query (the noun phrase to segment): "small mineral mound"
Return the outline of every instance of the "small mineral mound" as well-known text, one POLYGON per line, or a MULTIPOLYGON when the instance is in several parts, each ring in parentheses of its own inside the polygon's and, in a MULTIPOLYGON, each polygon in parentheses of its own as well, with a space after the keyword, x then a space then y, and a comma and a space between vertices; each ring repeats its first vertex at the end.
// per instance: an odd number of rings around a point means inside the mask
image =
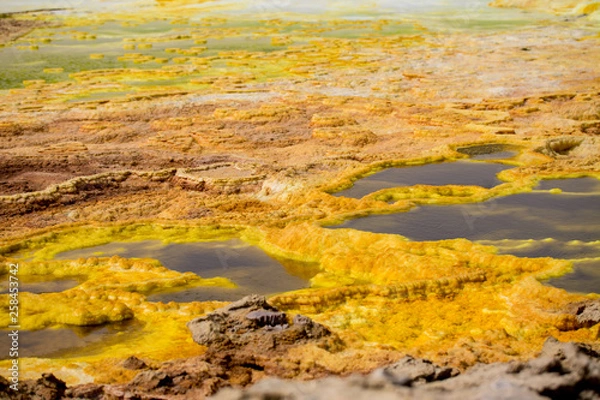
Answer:
POLYGON ((552 139, 547 141, 545 147, 539 150, 540 152, 554 157, 563 156, 567 156, 572 151, 581 145, 584 140, 582 138, 570 137, 560 137, 562 138, 552 139))

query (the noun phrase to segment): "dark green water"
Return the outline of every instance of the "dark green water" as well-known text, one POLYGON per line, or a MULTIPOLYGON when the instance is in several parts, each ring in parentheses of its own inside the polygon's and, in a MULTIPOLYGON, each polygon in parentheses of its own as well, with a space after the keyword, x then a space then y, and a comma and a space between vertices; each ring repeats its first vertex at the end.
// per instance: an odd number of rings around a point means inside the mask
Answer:
POLYGON ((347 221, 333 228, 349 228, 380 233, 399 234, 416 241, 433 241, 456 238, 463 238, 488 244, 499 245, 502 253, 526 257, 551 257, 576 261, 576 273, 548 282, 553 285, 577 292, 600 292, 600 216, 600 193, 598 189, 598 180, 591 178, 542 181, 535 192, 497 198, 481 203, 453 205, 435 205, 418 207, 402 213, 370 216, 347 221), (553 188, 562 188, 564 193, 552 194, 547 191, 553 188))
MULTIPOLYGON (((193 272, 205 278, 218 277, 225 277, 237 284, 238 288, 203 287, 151 295, 148 300, 166 302, 173 301, 182 302, 216 300, 233 301, 249 294, 271 294, 309 287, 309 279, 318 272, 317 265, 274 259, 256 247, 246 244, 240 240, 231 241, 176 244, 163 245, 160 241, 146 241, 131 243, 115 243, 61 253, 55 259, 76 259, 82 257, 102 256, 107 257, 117 255, 128 258, 149 257, 157 259, 166 267, 182 272, 193 272)), ((134 335, 140 332, 140 322, 134 320, 125 323, 107 324, 95 327, 68 327, 57 329, 46 329, 35 331, 21 331, 19 339, 21 357, 66 357, 91 353, 118 340, 124 335, 134 335)), ((62 291, 77 285, 77 281, 73 280, 45 281, 21 283, 21 290, 37 293, 62 291)), ((7 332, 0 330, 0 348, 10 348, 7 332)), ((7 358, 9 354, 0 354, 0 359, 7 358)))
POLYGON ((222 242, 206 242, 163 245, 160 241, 147 241, 128 243, 115 243, 62 253, 56 259, 75 259, 81 257, 99 256, 108 257, 115 255, 127 258, 140 258, 147 257, 157 259, 167 268, 181 272, 193 272, 203 278, 225 277, 237 284, 238 288, 203 287, 168 293, 156 294, 149 297, 150 301, 174 301, 181 302, 215 300, 235 300, 249 294, 261 294, 265 295, 305 288, 309 285, 308 280, 317 273, 317 266, 272 258, 258 248, 246 244, 240 240, 231 240, 222 242))
MULTIPOLYGON (((48 281, 46 276, 35 277, 33 276, 28 276, 24 277, 19 277, 19 292, 27 292, 39 294, 42 293, 61 292, 77 286, 79 282, 73 279, 63 279, 48 281)), ((0 294, 8 293, 7 283, 4 287, 0 288, 0 294)), ((0 279, 3 282, 9 282, 8 275, 2 275, 0 279)))
POLYGON ((445 163, 435 163, 419 166, 395 168, 390 168, 356 181, 352 187, 334 194, 336 196, 356 198, 361 198, 366 195, 382 189, 405 186, 422 185, 472 185, 490 188, 503 183, 496 177, 498 173, 511 167, 503 164, 486 162, 457 161, 445 163))
MULTIPOLYGON (((45 329, 34 331, 19 331, 19 357, 23 358, 30 357, 67 357, 71 355, 82 355, 82 350, 91 353, 96 349, 115 343, 125 335, 129 336, 138 333, 141 327, 141 322, 133 320, 120 323, 108 324, 100 326, 84 327, 69 327, 54 329, 45 329)), ((10 349, 10 339, 7 335, 11 331, 0 330, 0 349, 10 349)), ((0 359, 7 359, 9 355, 4 353, 0 353, 0 359)))
POLYGON ((476 160, 481 160, 483 161, 508 159, 513 157, 518 154, 517 150, 510 146, 499 144, 485 144, 483 145, 475 145, 456 149, 457 152, 470 156, 471 159, 476 160))

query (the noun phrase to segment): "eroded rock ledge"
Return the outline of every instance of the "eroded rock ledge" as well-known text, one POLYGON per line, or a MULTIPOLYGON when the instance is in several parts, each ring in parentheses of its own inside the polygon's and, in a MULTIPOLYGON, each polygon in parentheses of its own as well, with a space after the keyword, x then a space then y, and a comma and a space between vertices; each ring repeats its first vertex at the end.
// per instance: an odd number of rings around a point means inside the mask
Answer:
MULTIPOLYGON (((218 392, 213 398, 217 400, 229 400, 306 399, 323 400, 351 398, 358 400, 367 399, 515 399, 600 399, 600 353, 587 345, 575 343, 562 343, 553 338, 548 338, 539 356, 527 362, 496 363, 487 365, 479 364, 461 375, 456 369, 438 366, 427 360, 407 356, 394 364, 374 371, 368 375, 353 375, 345 378, 333 377, 310 381, 296 381, 277 378, 268 378, 247 389, 227 388, 218 392)), ((234 359, 225 356, 217 360, 213 352, 211 361, 206 357, 166 363, 157 370, 145 369, 131 383, 124 385, 98 385, 90 384, 69 388, 51 374, 44 374, 39 380, 24 382, 20 393, 16 396, 8 387, 8 382, 0 376, 0 394, 2 398, 51 400, 67 398, 88 399, 169 399, 204 398, 226 385, 227 378, 231 379, 245 369, 262 369, 260 357, 244 359, 243 354, 234 359)), ((253 380, 249 377, 246 381, 230 382, 236 386, 245 386, 253 380)), ((147 368, 145 363, 127 361, 135 368, 147 368)))
POLYGON ((367 376, 354 375, 346 378, 332 377, 317 381, 307 382, 284 381, 274 378, 267 379, 246 390, 234 389, 226 389, 218 393, 214 398, 220 400, 311 399, 318 400, 351 398, 356 400, 371 399, 533 399, 600 399, 600 354, 588 346, 575 343, 562 343, 553 338, 549 338, 538 357, 526 362, 497 363, 488 365, 479 365, 458 376, 454 370, 444 369, 425 360, 418 360, 408 357, 391 366, 376 370, 367 376))
POLYGON ((203 317, 197 318, 187 324, 196 343, 206 346, 212 351, 226 352, 231 350, 240 351, 281 351, 290 346, 297 346, 311 342, 330 351, 340 351, 344 346, 338 337, 325 327, 302 315, 296 315, 291 322, 287 315, 269 304, 263 296, 252 295, 242 299, 203 317))

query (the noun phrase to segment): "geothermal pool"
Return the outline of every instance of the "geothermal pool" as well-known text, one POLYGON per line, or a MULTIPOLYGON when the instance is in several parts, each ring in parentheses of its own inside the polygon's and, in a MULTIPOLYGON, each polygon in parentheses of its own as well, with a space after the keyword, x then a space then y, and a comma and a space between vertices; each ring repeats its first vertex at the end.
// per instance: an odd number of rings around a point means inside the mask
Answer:
MULTIPOLYGON (((55 259, 73 260, 82 257, 108 257, 116 255, 128 258, 153 258, 159 260, 165 267, 181 272, 193 272, 204 278, 225 277, 237 284, 237 288, 211 287, 202 287, 157 293, 148 297, 148 301, 175 302, 207 301, 212 300, 233 301, 250 294, 272 294, 309 287, 309 279, 319 271, 317 265, 284 260, 277 260, 269 256, 258 248, 247 244, 240 240, 235 239, 226 241, 174 244, 164 244, 160 241, 153 240, 125 243, 119 242, 60 253, 55 259)), ((141 334, 142 323, 134 319, 120 323, 103 324, 98 326, 80 327, 73 326, 20 332, 20 353, 22 357, 67 357, 71 354, 87 354, 121 340, 126 336, 141 334)), ((36 293, 61 292, 77 285, 78 281, 73 279, 53 280, 41 279, 34 281, 30 279, 21 285, 21 291, 36 293)), ((0 346, 9 346, 8 335, 1 335, 0 346)), ((1 360, 9 355, 0 355, 1 360)))
POLYGON ((512 158, 518 154, 518 151, 510 146, 499 144, 492 144, 478 145, 457 148, 456 151, 462 154, 468 155, 471 159, 476 160, 488 161, 493 160, 500 160, 512 158))
MULTIPOLYGON (((80 281, 73 279, 60 279, 48 281, 46 277, 37 278, 32 276, 28 276, 20 278, 20 291, 39 294, 43 293, 62 292, 78 285, 80 281)), ((4 294, 8 293, 8 287, 5 286, 0 289, 0 294, 4 294)), ((4 282, 8 282, 8 277, 5 275, 0 277, 4 282)))
POLYGON ((497 177, 498 173, 511 167, 507 165, 492 162, 512 158, 519 153, 510 147, 500 144, 485 144, 458 148, 456 152, 470 156, 470 160, 482 161, 486 162, 477 162, 465 161, 434 163, 417 166, 398 167, 386 169, 358 180, 349 188, 333 194, 338 197, 361 198, 378 190, 402 186, 425 185, 472 185, 491 188, 502 183, 497 177))
POLYGON ((496 177, 498 173, 511 167, 504 164, 463 161, 427 164, 423 166, 392 168, 381 171, 355 182, 352 187, 334 194, 339 197, 361 198, 378 190, 402 186, 412 186, 417 184, 438 186, 443 185, 472 185, 491 188, 503 182, 496 177))
MULTIPOLYGON (((19 353, 20 357, 68 357, 72 355, 80 355, 92 352, 100 348, 116 343, 125 336, 135 335, 139 330, 142 324, 134 320, 130 320, 125 322, 86 327, 80 327, 72 326, 67 328, 45 329, 33 331, 19 331, 20 342, 19 353)), ((2 330, 0 336, 0 345, 10 348, 6 331, 2 330)), ((0 359, 8 359, 8 354, 1 354, 0 359)))
POLYGON ((239 239, 221 242, 209 242, 174 244, 165 245, 159 241, 123 242, 109 244, 60 253, 55 259, 75 259, 95 256, 108 257, 116 255, 126 258, 153 258, 158 260, 167 268, 181 272, 193 272, 203 278, 225 277, 236 284, 238 288, 200 287, 174 292, 151 295, 148 300, 167 302, 171 301, 182 302, 215 300, 224 301, 233 301, 250 294, 260 294, 267 295, 309 287, 309 279, 317 273, 317 266, 286 260, 282 261, 272 258, 258 248, 247 244, 239 239))
MULTIPOLYGON (((482 203, 451 205, 432 205, 416 207, 407 212, 382 215, 374 215, 347 221, 333 228, 349 228, 379 233, 399 234, 416 241, 433 241, 457 238, 462 238, 498 246, 501 253, 527 257, 549 257, 572 260, 575 266, 575 273, 549 281, 551 285, 575 292, 600 292, 600 181, 593 178, 542 181, 532 192, 496 198, 482 203), (560 194, 555 191, 550 189, 561 189, 560 194)), ((428 172, 424 167, 414 167, 411 172, 414 176, 428 172)), ((440 171, 444 171, 443 164, 435 166, 440 171)), ((386 170, 386 174, 393 174, 393 170, 386 170)))

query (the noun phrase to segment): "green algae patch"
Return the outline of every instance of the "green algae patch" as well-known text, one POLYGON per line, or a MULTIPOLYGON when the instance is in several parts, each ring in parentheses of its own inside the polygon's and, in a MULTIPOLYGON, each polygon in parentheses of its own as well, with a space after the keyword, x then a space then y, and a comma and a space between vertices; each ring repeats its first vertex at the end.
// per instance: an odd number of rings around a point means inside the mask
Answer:
MULTIPOLYGON (((0 75, 3 79, 2 88, 20 88, 24 80, 47 79, 48 83, 78 82, 70 91, 85 91, 86 85, 81 79, 81 73, 94 80, 128 83, 130 81, 150 80, 165 90, 178 85, 174 78, 232 75, 241 77, 249 70, 253 71, 259 84, 296 76, 298 71, 305 70, 301 75, 311 75, 315 71, 314 62, 316 57, 334 64, 336 68, 346 69, 356 67, 358 63, 338 60, 347 49, 354 49, 353 41, 374 46, 373 38, 357 38, 346 33, 355 26, 381 38, 385 47, 400 45, 393 31, 373 29, 372 23, 345 20, 309 22, 270 21, 278 27, 268 29, 253 19, 241 19, 231 16, 216 23, 206 20, 195 24, 170 25, 163 15, 154 15, 151 10, 147 10, 151 15, 142 17, 125 14, 108 15, 96 14, 92 18, 69 16, 53 16, 62 25, 57 28, 47 28, 19 40, 14 48, 0 49, 0 58, 7 61, 0 75), (155 66, 164 63, 187 67, 174 72, 168 73, 155 66), (129 58, 122 51, 143 50, 139 57, 129 58), (121 26, 119 21, 128 21, 132 19, 140 22, 135 26, 121 26), (198 70, 196 62, 198 58, 209 62, 198 70), (146 74, 133 71, 133 66, 150 72, 146 74), (64 73, 45 73, 43 69, 60 70, 64 73), (165 53, 170 54, 176 53, 182 57, 164 58, 165 53), (290 49, 301 57, 287 57, 290 49), (302 51, 307 43, 310 51, 302 51), (292 43, 301 43, 293 50, 292 43), (22 54, 14 58, 15 50, 22 54)), ((403 37, 401 46, 411 41, 403 37)), ((212 89, 194 87, 195 91, 212 89)))

